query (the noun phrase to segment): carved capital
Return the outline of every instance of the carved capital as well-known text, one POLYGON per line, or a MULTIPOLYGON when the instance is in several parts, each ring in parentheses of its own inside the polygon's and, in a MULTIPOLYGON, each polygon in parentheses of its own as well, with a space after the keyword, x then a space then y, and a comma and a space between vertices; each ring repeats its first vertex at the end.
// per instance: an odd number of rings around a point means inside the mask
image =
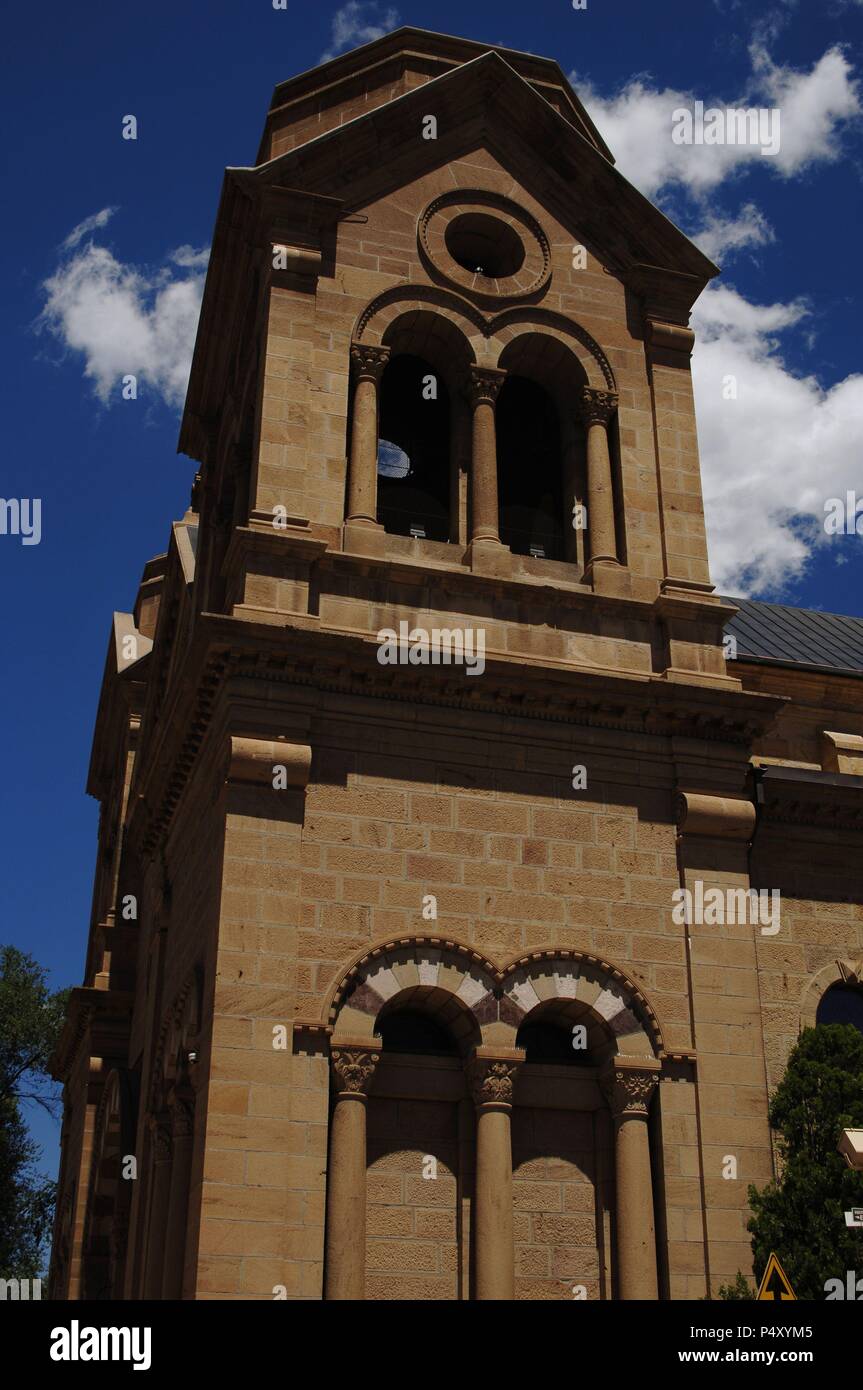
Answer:
POLYGON ((171 1097, 170 1106, 172 1121, 172 1135, 174 1139, 190 1137, 194 1131, 195 1101, 194 1093, 190 1087, 175 1088, 171 1097))
POLYGON ((380 1059, 380 1045, 374 1047, 369 1044, 361 1045, 340 1045, 332 1047, 330 1059, 336 1089, 339 1094, 366 1096, 380 1059))
POLYGON ((495 368, 484 368, 472 366, 468 370, 468 377, 465 387, 465 393, 470 403, 474 407, 482 402, 493 404, 496 400, 500 389, 508 374, 503 370, 495 368))
POLYGON ((654 1067, 643 1067, 625 1068, 617 1066, 601 1078, 601 1086, 615 1118, 647 1117, 650 1101, 658 1082, 660 1069, 657 1063, 654 1067))
POLYGON ((371 380, 378 383, 390 358, 391 348, 381 345, 353 343, 350 349, 350 358, 352 370, 356 380, 371 380))
POLYGON ((154 1158, 156 1163, 168 1162, 172 1155, 172 1117, 169 1110, 165 1109, 150 1117, 149 1121, 151 1132, 154 1158))
POLYGON ((505 1055, 484 1055, 480 1052, 475 1054, 468 1065, 467 1074, 473 1100, 477 1107, 489 1105, 512 1106, 514 1082, 524 1054, 518 1050, 514 1050, 505 1055))
POLYGON ((577 410, 579 417, 585 425, 598 424, 607 426, 612 414, 617 407, 618 399, 617 393, 597 388, 583 387, 578 399, 577 410))

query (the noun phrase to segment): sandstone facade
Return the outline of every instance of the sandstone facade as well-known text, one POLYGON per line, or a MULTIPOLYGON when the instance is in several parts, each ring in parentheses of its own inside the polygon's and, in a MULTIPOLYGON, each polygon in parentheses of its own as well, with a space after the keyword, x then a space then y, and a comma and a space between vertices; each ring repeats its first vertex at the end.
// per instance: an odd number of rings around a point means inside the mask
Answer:
POLYGON ((200 466, 190 509, 145 571, 133 613, 114 618, 88 784, 102 806, 88 961, 55 1062, 67 1097, 52 1289, 54 1297, 445 1299, 699 1298, 750 1265, 745 1189, 774 1171, 766 1101, 795 1037, 831 984, 859 975, 863 946, 863 777, 853 749, 863 730, 860 675, 726 657, 722 632, 735 613, 709 582, 690 367, 689 309, 716 268, 625 181, 555 62, 403 29, 277 88, 256 167, 226 172, 180 443, 200 466), (674 890, 695 886, 781 890, 782 929, 676 922, 674 890), (380 632, 483 632, 484 665, 379 662, 380 632), (384 420, 406 441, 415 416, 417 489, 406 495, 378 460, 384 420), (519 399, 542 413, 546 452, 518 460, 519 399))

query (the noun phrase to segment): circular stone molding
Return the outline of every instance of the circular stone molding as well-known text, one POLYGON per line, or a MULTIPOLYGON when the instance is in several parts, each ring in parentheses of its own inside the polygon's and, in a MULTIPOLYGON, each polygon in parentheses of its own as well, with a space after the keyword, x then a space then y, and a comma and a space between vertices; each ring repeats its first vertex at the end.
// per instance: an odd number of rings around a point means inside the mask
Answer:
POLYGON ((520 299, 534 294, 548 283, 551 269, 550 248, 541 226, 531 215, 503 196, 481 190, 453 190, 434 199, 421 215, 418 224, 418 240, 421 254, 434 270, 448 282, 475 297, 492 301, 520 299))

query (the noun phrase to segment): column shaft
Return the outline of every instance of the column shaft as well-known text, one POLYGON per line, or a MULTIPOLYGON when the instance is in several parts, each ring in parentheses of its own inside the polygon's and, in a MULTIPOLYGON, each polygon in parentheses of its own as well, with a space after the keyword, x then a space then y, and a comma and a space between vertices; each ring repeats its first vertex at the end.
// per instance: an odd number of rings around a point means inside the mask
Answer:
POLYGON ((164 1250, 162 1292, 162 1299, 176 1300, 182 1298, 184 1265, 192 1158, 194 1142, 194 1112, 193 1103, 183 1103, 183 1108, 175 1113, 173 1132, 173 1153, 164 1250))
POLYGON ((143 1297, 148 1300, 161 1298, 168 1206, 170 1193, 172 1164, 170 1131, 166 1119, 156 1122, 154 1137, 154 1166, 150 1200, 150 1207, 143 1297))
POLYGON ((515 1294, 511 1130, 511 1110, 514 1078, 525 1055, 521 1049, 494 1050, 478 1047, 470 1063, 469 1077, 477 1114, 475 1192, 473 1211, 475 1273, 475 1292, 477 1300, 512 1301, 515 1294))
POLYGON ((648 1128, 649 1105, 661 1068, 658 1062, 627 1065, 619 1060, 603 1080, 603 1087, 609 1100, 615 1123, 616 1257, 618 1296, 621 1300, 657 1300, 658 1284, 653 1209, 653 1191, 648 1128))
POLYGON ((617 399, 613 393, 584 388, 582 395, 582 413, 587 433, 588 532, 590 544, 590 562, 607 561, 617 563, 613 485, 608 435, 608 424, 617 399))
POLYGON ((514 1259, 512 1189, 511 1126, 509 1107, 480 1106, 477 1114, 475 1225, 476 1235, 476 1296, 478 1300, 514 1300, 514 1259))
POLYGON ((615 1140, 618 1293, 622 1300, 657 1300, 658 1294, 652 1184, 647 1117, 625 1116, 617 1118, 615 1140))
POLYGON ((364 1299, 366 1242, 366 1092, 379 1060, 380 1044, 366 1043, 361 1049, 340 1046, 332 1051, 331 1062, 337 1093, 331 1124, 327 1190, 326 1245, 326 1279, 325 1298, 329 1301, 355 1301, 364 1299))
POLYGON ((469 388, 469 397, 473 408, 472 429, 471 489, 471 542, 488 541, 500 543, 499 530, 495 401, 506 374, 499 370, 471 368, 469 388))
POLYGON ((362 1300, 364 1296, 366 1225, 366 1096, 361 1095, 339 1095, 333 1114, 328 1183, 326 1248, 326 1300, 362 1300))
POLYGON ((356 375, 353 402, 348 487, 347 521, 352 524, 373 525, 377 524, 378 391, 379 382, 390 354, 388 348, 354 345, 351 350, 351 361, 356 375))

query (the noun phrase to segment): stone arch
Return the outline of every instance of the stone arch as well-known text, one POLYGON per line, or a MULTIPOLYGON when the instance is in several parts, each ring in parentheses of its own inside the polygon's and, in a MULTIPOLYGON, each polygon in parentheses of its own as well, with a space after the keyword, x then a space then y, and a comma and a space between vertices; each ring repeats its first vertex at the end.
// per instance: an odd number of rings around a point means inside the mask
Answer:
POLYGON ((448 315, 440 312, 433 306, 420 306, 410 307, 400 304, 398 313, 389 320, 383 332, 382 345, 390 347, 393 357, 403 354, 409 354, 423 358, 445 379, 452 390, 457 388, 474 358, 474 353, 463 326, 458 324, 448 315))
POLYGON ((818 1007, 822 998, 833 985, 842 984, 863 984, 863 958, 855 962, 849 959, 835 960, 824 966, 810 978, 804 988, 801 1000, 799 1024, 798 1032, 806 1028, 816 1026, 818 1007))
POLYGON ((508 344, 523 334, 542 334, 559 340, 577 359, 586 377, 588 385, 593 388, 613 391, 617 390, 613 370, 603 350, 592 336, 575 321, 552 310, 530 306, 521 306, 505 310, 491 319, 488 324, 488 331, 496 347, 495 355, 491 365, 500 366, 500 358, 508 344))
POLYGON ((459 332, 465 344, 469 362, 482 362, 487 352, 487 320, 481 312, 455 294, 435 287, 418 285, 400 285, 385 291, 370 302, 358 317, 352 337, 352 342, 381 346, 396 320, 414 314, 424 313, 446 320, 454 330, 459 332))
POLYGON ((497 1040, 515 1045, 519 1027, 539 1010, 548 1018, 551 1005, 562 1020, 586 1023, 591 1053, 603 1061, 614 1055, 656 1058, 663 1052, 662 1032, 657 1016, 641 990, 617 967, 605 960, 579 951, 550 948, 523 956, 509 963, 503 972, 500 1017, 502 1026, 511 1030, 509 1040, 499 1033, 497 1040))
POLYGON ((493 963, 467 946, 451 940, 419 936, 411 939, 387 942, 358 958, 339 980, 328 1007, 328 1021, 333 1025, 332 1046, 347 1036, 355 1040, 374 1037, 380 1015, 397 1003, 399 1007, 414 1005, 427 1012, 448 1029, 463 1053, 484 1040, 483 1026, 497 1016, 497 972, 493 963))
POLYGON ((641 989, 619 967, 601 958, 573 949, 549 948, 528 953, 502 966, 464 943, 439 937, 420 936, 382 943, 358 956, 336 982, 326 1007, 325 1021, 331 1025, 333 1046, 345 1039, 373 1039, 379 1015, 397 998, 401 1006, 413 1001, 431 1009, 450 1029, 463 1050, 477 1044, 515 1047, 518 1029, 533 1011, 555 1000, 562 1014, 583 1016, 603 1060, 613 1055, 654 1059, 663 1053, 662 1032, 658 1017, 641 989))

